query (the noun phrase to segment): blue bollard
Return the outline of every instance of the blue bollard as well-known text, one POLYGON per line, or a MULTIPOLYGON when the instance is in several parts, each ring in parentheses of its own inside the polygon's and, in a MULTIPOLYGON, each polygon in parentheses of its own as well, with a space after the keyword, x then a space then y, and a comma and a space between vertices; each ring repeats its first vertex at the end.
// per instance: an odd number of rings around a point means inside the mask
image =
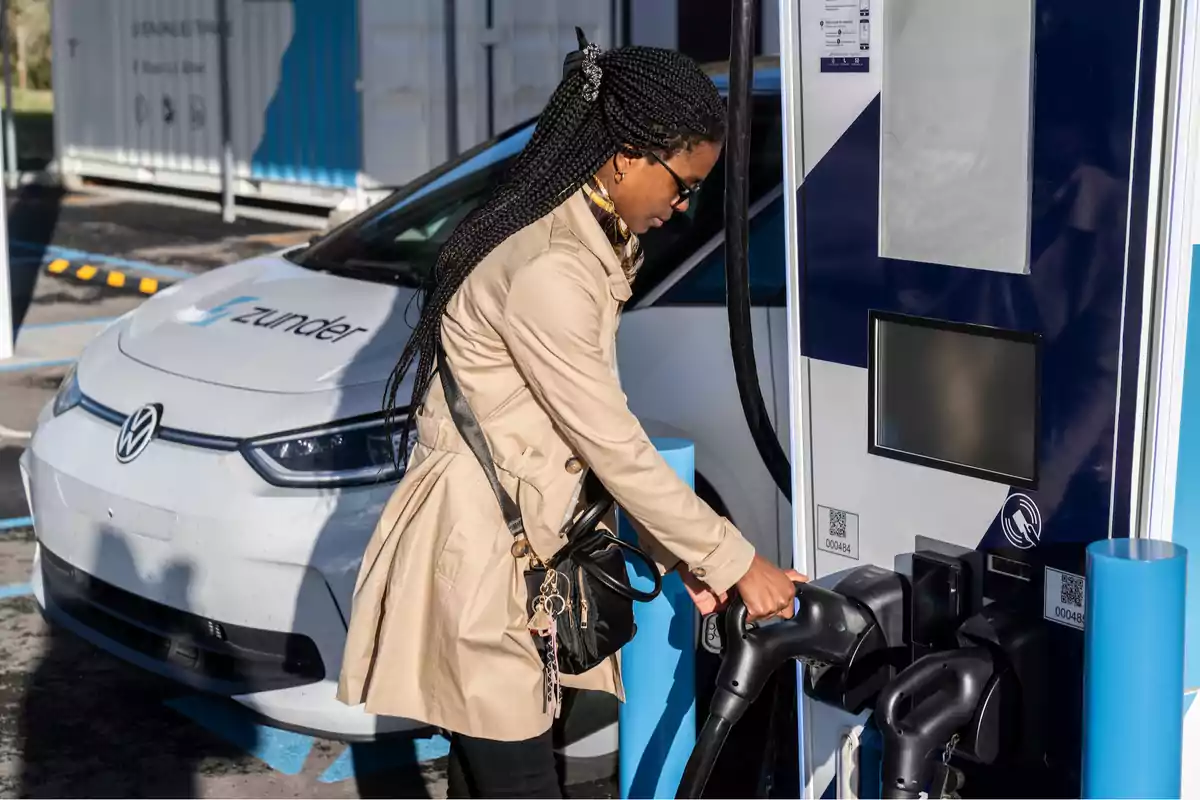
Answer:
POLYGON ((1141 539, 1097 540, 1087 547, 1082 774, 1082 798, 1179 798, 1181 793, 1186 565, 1187 548, 1169 542, 1141 539))
MULTIPOLYGON (((649 603, 635 603, 636 636, 622 651, 622 672, 626 701, 619 707, 619 789, 621 798, 647 798, 674 797, 696 739, 695 645, 695 607, 678 573, 669 573, 663 577, 661 594, 649 603)), ((694 445, 681 439, 654 439, 654 445, 687 485, 694 486, 694 445)), ((629 578, 636 589, 649 590, 654 586, 644 564, 629 563, 629 578)), ((621 515, 618 535, 635 542, 636 534, 621 515)))

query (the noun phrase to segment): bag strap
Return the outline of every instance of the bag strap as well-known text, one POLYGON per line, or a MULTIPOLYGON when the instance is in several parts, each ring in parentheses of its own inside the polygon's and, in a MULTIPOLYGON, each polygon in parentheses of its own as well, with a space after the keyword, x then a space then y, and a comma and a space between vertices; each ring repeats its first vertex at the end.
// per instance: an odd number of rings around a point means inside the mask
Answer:
MULTIPOLYGON (((447 364, 444 352, 439 342, 437 353, 438 370, 451 415, 460 433, 480 462, 497 497, 508 528, 514 537, 520 539, 526 536, 520 509, 500 483, 494 467, 489 448, 480 426, 447 364)), ((613 590, 631 599, 646 602, 655 598, 661 592, 661 579, 653 560, 641 549, 614 536, 607 537, 615 544, 637 555, 648 565, 654 584, 653 591, 644 592, 617 584, 612 578, 592 564, 589 559, 576 552, 588 538, 584 534, 591 531, 612 506, 613 498, 604 491, 604 496, 590 506, 572 526, 566 538, 568 543, 555 555, 556 560, 570 554, 576 554, 581 566, 595 578, 613 590)))
POLYGON ((480 425, 461 391, 446 362, 444 351, 440 342, 437 346, 438 369, 451 416, 457 428, 480 463, 497 498, 508 529, 515 538, 524 537, 526 533, 519 507, 501 484, 494 467, 490 451, 480 425))

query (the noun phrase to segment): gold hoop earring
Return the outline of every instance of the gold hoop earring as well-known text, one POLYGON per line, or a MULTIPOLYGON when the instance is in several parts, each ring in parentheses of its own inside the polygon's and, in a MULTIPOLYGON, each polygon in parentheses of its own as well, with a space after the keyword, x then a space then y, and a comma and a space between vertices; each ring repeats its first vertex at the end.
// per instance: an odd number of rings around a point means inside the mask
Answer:
POLYGON ((614 176, 615 182, 618 184, 622 182, 625 173, 622 171, 617 171, 614 176))

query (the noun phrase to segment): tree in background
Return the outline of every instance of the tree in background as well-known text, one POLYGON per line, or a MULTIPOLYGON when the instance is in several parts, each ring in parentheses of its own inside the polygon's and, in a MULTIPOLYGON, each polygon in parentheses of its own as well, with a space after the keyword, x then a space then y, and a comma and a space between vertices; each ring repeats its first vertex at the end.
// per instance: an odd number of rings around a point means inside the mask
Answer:
POLYGON ((15 87, 22 89, 51 89, 51 13, 49 0, 5 0, 7 4, 7 17, 5 29, 12 55, 15 87))

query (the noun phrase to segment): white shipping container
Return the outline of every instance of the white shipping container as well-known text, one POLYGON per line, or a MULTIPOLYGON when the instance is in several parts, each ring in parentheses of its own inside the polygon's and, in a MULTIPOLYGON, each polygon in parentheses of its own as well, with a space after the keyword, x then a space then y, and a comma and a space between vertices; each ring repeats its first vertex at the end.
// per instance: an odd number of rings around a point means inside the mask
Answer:
MULTIPOLYGON (((219 0, 54 0, 53 9, 55 116, 58 169, 67 182, 96 178, 178 190, 220 192, 223 143, 227 134, 233 151, 234 194, 349 210, 365 207, 372 188, 404 184, 451 156, 446 23, 447 0, 224 0, 224 17, 219 0), (222 46, 228 47, 228 122, 222 115, 222 46)), ((576 24, 601 46, 612 46, 613 4, 582 0, 455 0, 456 150, 466 149, 539 111, 560 78, 563 56, 574 47, 576 24)))

